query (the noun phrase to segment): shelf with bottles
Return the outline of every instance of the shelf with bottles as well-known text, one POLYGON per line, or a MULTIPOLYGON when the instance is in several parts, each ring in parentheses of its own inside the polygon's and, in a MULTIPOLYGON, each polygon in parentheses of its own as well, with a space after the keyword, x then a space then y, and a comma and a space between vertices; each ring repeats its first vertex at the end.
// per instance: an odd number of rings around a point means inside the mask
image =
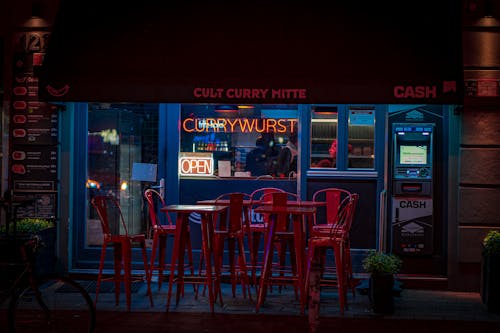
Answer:
POLYGON ((225 141, 205 142, 206 141, 200 142, 194 142, 193 145, 193 150, 196 152, 230 152, 231 150, 228 141, 223 140, 225 141))

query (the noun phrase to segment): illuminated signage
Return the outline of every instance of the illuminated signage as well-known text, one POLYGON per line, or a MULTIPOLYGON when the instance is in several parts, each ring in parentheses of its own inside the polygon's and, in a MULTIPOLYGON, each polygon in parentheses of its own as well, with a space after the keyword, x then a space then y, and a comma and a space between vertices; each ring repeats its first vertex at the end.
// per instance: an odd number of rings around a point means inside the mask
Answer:
POLYGON ((182 129, 186 132, 235 132, 248 133, 252 132, 263 133, 271 132, 278 133, 294 132, 294 125, 295 127, 298 119, 285 119, 265 118, 261 119, 253 118, 194 118, 187 118, 182 121, 182 129))
POLYGON ((272 99, 276 100, 283 99, 288 99, 305 100, 307 97, 307 89, 301 88, 242 88, 202 87, 196 87, 193 91, 193 97, 200 99, 205 99, 209 98, 218 99, 224 98, 231 99, 261 99, 259 100, 272 99))
POLYGON ((179 174, 182 176, 212 176, 214 173, 214 166, 213 155, 210 153, 181 153, 179 160, 179 174))

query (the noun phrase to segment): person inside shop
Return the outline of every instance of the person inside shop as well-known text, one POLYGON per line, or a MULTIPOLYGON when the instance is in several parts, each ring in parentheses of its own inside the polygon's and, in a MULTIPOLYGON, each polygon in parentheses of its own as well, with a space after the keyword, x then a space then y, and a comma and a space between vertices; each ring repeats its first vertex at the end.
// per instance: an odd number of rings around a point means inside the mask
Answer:
POLYGON ((250 172, 252 176, 258 177, 264 175, 272 174, 273 165, 273 160, 277 160, 278 152, 275 146, 274 137, 274 133, 262 133, 262 135, 257 138, 256 143, 256 147, 247 154, 246 159, 246 163, 245 170, 250 172))
POLYGON ((266 151, 266 144, 263 137, 259 137, 256 141, 256 147, 248 153, 246 157, 246 161, 245 170, 250 172, 250 176, 255 176, 257 177, 262 175, 267 174, 266 165, 267 158, 266 151))
MULTIPOLYGON (((329 149, 329 153, 330 159, 324 159, 318 162, 317 167, 334 168, 336 167, 337 147, 337 139, 334 139, 331 144, 330 148, 329 149)), ((352 145, 348 143, 348 150, 350 154, 352 151, 352 145)), ((349 164, 350 164, 350 160, 349 159, 349 164)), ((348 166, 351 167, 350 165, 348 166)))
POLYGON ((297 170, 297 160, 298 156, 297 141, 297 132, 295 131, 291 133, 286 146, 282 148, 279 154, 278 159, 278 168, 277 173, 278 177, 295 177, 297 170))

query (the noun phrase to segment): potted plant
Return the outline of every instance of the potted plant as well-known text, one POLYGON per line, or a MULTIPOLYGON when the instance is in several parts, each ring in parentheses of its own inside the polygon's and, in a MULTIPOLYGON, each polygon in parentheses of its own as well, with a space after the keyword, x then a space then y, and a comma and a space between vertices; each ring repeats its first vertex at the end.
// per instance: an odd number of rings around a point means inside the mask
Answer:
POLYGON ((480 290, 482 301, 490 312, 500 313, 500 283, 499 285, 500 277, 500 231, 490 230, 485 237, 482 244, 483 246, 481 268, 481 283, 480 290))
POLYGON ((401 264, 401 260, 393 254, 387 254, 373 250, 372 249, 362 263, 362 264, 365 271, 370 274, 368 293, 374 313, 384 313, 389 314, 394 312, 393 288, 394 286, 394 274, 400 271, 401 264))
POLYGON ((56 229, 53 221, 48 219, 28 217, 16 220, 16 231, 15 235, 12 224, 9 226, 8 235, 6 233, 6 226, 4 225, 0 226, 0 234, 5 235, 5 240, 2 245, 8 247, 10 250, 3 253, 11 253, 10 257, 5 259, 14 262, 21 260, 21 251, 12 252, 12 247, 19 248, 26 240, 36 236, 40 237, 41 245, 37 252, 35 263, 35 270, 40 275, 52 273, 55 269, 56 255, 56 229), (13 239, 9 236, 15 236, 15 238, 13 239), (12 255, 12 253, 16 253, 18 255, 12 255))

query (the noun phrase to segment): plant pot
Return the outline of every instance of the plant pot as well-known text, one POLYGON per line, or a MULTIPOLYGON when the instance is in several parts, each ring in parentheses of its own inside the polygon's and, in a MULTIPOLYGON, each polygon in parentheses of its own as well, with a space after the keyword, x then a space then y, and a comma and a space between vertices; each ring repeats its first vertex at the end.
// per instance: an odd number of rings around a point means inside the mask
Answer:
POLYGON ((372 305, 372 310, 376 313, 390 314, 394 312, 394 303, 393 294, 394 278, 393 274, 387 273, 374 273, 370 275, 369 284, 369 298, 372 305))
POLYGON ((37 275, 45 275, 54 273, 56 265, 56 227, 52 227, 33 233, 18 233, 15 237, 3 235, 0 239, 0 261, 13 264, 9 270, 2 270, 0 277, 0 283, 10 281, 18 276, 23 269, 23 260, 21 252, 21 246, 27 241, 35 236, 39 236, 43 245, 39 248, 34 260, 34 269, 37 275))
POLYGON ((500 254, 490 255, 483 252, 482 256, 481 269, 481 279, 480 292, 483 304, 485 304, 488 311, 495 313, 500 313, 500 254))

